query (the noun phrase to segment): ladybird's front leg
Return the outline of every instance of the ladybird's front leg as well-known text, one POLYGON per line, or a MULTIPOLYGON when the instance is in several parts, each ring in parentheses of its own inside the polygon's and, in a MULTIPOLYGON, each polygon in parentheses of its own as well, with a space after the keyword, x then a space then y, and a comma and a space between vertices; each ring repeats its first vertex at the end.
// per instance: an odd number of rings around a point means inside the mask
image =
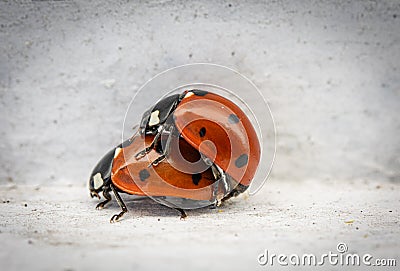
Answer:
POLYGON ((187 214, 186 213, 183 209, 178 208, 174 208, 181 213, 180 219, 183 220, 186 218, 187 218, 187 214))
POLYGON ((98 205, 97 203, 96 209, 98 210, 103 209, 106 204, 112 200, 110 199, 112 199, 110 194, 109 193, 111 189, 110 187, 106 187, 108 188, 104 188, 103 193, 103 195, 105 199, 104 201, 99 203, 98 205))
POLYGON ((154 148, 160 137, 163 129, 163 125, 162 127, 161 125, 157 131, 157 133, 154 138, 151 144, 141 151, 135 154, 135 158, 136 160, 140 160, 142 158, 154 148))
POLYGON ((110 185, 111 188, 120 207, 121 207, 122 211, 118 214, 113 215, 110 220, 110 223, 114 223, 118 221, 128 210, 125 204, 122 199, 118 193, 118 192, 113 185, 110 185))
POLYGON ((156 166, 168 156, 172 139, 174 130, 174 126, 171 126, 169 129, 169 135, 166 142, 165 146, 163 146, 163 150, 160 156, 149 164, 148 166, 149 168, 152 166, 156 166))

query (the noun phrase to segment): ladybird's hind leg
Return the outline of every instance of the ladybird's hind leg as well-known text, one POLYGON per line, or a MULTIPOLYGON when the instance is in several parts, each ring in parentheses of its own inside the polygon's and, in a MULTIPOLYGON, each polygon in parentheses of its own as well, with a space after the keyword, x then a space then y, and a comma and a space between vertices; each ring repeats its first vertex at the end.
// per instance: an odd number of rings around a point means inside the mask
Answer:
POLYGON ((98 205, 97 203, 96 209, 101 210, 99 209, 103 209, 106 204, 112 200, 111 196, 109 192, 111 191, 111 188, 109 187, 105 187, 103 190, 103 195, 105 199, 105 200, 101 202, 98 205))
POLYGON ((122 210, 119 214, 116 214, 111 217, 110 222, 111 223, 117 222, 128 210, 125 204, 122 199, 118 193, 118 192, 112 184, 110 186, 113 192, 118 203, 122 210))
POLYGON ((173 208, 180 212, 181 216, 180 217, 181 220, 184 220, 187 216, 186 212, 182 209, 178 208, 173 208))
POLYGON ((151 144, 141 151, 135 154, 135 159, 138 160, 142 158, 154 148, 160 137, 164 128, 163 126, 160 126, 158 129, 156 134, 151 144))

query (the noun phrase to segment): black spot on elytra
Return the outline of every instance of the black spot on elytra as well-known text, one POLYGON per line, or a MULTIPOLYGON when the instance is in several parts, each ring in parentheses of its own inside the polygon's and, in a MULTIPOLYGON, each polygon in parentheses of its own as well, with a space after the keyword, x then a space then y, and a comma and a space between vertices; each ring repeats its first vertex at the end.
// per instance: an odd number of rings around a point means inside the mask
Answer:
POLYGON ((204 137, 206 133, 206 128, 204 127, 202 127, 199 132, 200 137, 204 137))
POLYGON ((197 90, 191 90, 191 92, 192 92, 197 96, 206 96, 204 95, 208 94, 208 92, 203 90, 199 90, 195 89, 197 90))
POLYGON ((200 180, 201 180, 202 176, 200 173, 196 173, 198 174, 192 174, 192 178, 193 184, 198 185, 200 180))
POLYGON ((237 158, 235 162, 235 166, 238 168, 240 168, 244 166, 248 163, 248 156, 247 154, 243 154, 241 155, 237 158))
POLYGON ((150 172, 149 174, 148 170, 144 169, 139 172, 139 176, 141 181, 145 181, 146 179, 150 177, 150 172))
POLYGON ((228 118, 228 122, 231 124, 235 124, 239 122, 239 117, 238 119, 237 115, 233 114, 230 114, 228 118))

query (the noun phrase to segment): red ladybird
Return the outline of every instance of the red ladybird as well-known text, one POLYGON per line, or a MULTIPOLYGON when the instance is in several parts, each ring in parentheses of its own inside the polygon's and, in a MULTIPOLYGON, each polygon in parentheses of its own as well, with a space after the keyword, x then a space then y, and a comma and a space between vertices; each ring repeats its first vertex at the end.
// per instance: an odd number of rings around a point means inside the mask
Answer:
POLYGON ((111 222, 117 221, 128 210, 118 192, 142 196, 149 196, 161 203, 181 211, 181 217, 187 217, 183 209, 203 207, 207 205, 219 205, 219 203, 243 192, 248 188, 256 172, 260 158, 260 147, 257 135, 250 121, 244 112, 234 103, 228 99, 216 94, 200 90, 190 90, 183 93, 169 96, 161 100, 153 107, 144 113, 140 126, 139 133, 110 151, 101 159, 92 172, 89 183, 91 196, 100 198, 101 191, 106 200, 98 204, 96 208, 101 208, 111 200, 110 191, 112 191, 122 209, 120 213, 111 217, 111 222), (195 163, 200 168, 191 168, 186 162, 195 163))
MULTIPOLYGON (((256 172, 260 158, 260 145, 257 135, 251 122, 241 108, 228 99, 217 94, 201 90, 190 90, 182 93, 169 96, 161 100, 153 107, 144 113, 140 126, 140 134, 155 135, 153 142, 135 155, 138 160, 158 144, 160 135, 165 131, 171 134, 178 134, 202 154, 207 163, 214 163, 222 175, 227 175, 233 178, 237 183, 237 187, 227 187, 232 196, 242 192, 248 188, 256 172)), ((156 166, 168 153, 169 148, 165 145, 163 154, 151 163, 156 166)))
MULTIPOLYGON (((160 161, 157 167, 148 167, 150 160, 157 158, 160 154, 161 150, 157 149, 150 150, 145 159, 137 160, 133 156, 146 145, 150 144, 154 137, 137 134, 130 139, 119 145, 100 160, 98 164, 92 172, 89 184, 91 195, 100 198, 99 192, 102 192, 106 200, 97 205, 97 209, 103 208, 111 199, 110 192, 113 192, 122 210, 122 212, 112 217, 111 222, 117 221, 127 210, 126 206, 119 194, 121 192, 139 196, 150 196, 157 201, 168 206, 176 209, 181 212, 181 218, 187 217, 181 206, 177 206, 171 205, 171 200, 168 201, 164 198, 169 198, 186 199, 186 208, 194 208, 196 202, 201 201, 207 205, 214 205, 218 197, 225 194, 212 170, 204 162, 201 158, 200 153, 184 140, 182 138, 178 139, 179 147, 169 150, 168 160, 160 161), (185 172, 178 169, 186 166, 185 172), (190 161, 190 169, 185 161, 190 161)), ((166 136, 161 138, 166 141, 166 136)))

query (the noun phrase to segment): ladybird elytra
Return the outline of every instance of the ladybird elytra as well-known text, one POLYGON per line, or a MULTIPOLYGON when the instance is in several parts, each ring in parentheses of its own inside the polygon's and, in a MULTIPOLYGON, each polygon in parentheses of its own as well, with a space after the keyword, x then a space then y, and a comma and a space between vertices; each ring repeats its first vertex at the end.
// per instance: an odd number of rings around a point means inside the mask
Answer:
MULTIPOLYGON (((161 161, 156 167, 148 167, 151 160, 156 159, 160 154, 153 149, 149 152, 144 159, 137 160, 132 158, 134 154, 154 139, 154 136, 148 135, 137 135, 134 143, 123 149, 115 159, 112 169, 112 183, 120 190, 133 195, 158 197, 156 196, 165 196, 178 197, 197 200, 212 200, 213 194, 213 185, 216 181, 210 168, 201 173, 201 179, 194 181, 192 174, 185 173, 178 170, 170 162, 174 159, 161 161)), ((180 151, 193 157, 197 156, 200 160, 200 156, 195 149, 182 139, 179 141, 180 147, 180 151)), ((174 156, 176 152, 172 151, 169 155, 174 156)))
POLYGON ((90 196, 100 198, 100 192, 106 199, 95 207, 101 210, 111 199, 110 191, 113 193, 122 211, 111 218, 111 222, 115 222, 123 216, 128 210, 119 194, 120 192, 140 196, 149 196, 161 203, 181 211, 181 218, 187 217, 183 209, 206 205, 218 205, 223 201, 242 193, 248 188, 256 172, 260 158, 260 146, 258 138, 252 123, 240 107, 230 100, 222 96, 208 91, 195 89, 182 92, 184 93, 171 95, 161 100, 143 114, 137 133, 107 153, 98 163, 93 170, 89 182, 90 196))
MULTIPOLYGON (((203 96, 193 95, 184 98, 173 112, 176 126, 182 135, 182 137, 197 149, 204 140, 211 140, 217 148, 217 154, 214 162, 237 181, 246 186, 250 184, 255 174, 260 158, 260 146, 257 135, 250 121, 243 111, 235 104, 231 101, 219 95, 209 92, 203 96), (203 134, 200 130, 204 128, 211 132, 204 133, 203 137, 199 137, 197 131, 203 134)), ((212 156, 214 151, 207 152, 203 153, 207 156, 212 156)))
POLYGON ((261 153, 259 141, 252 123, 240 107, 230 100, 217 94, 202 90, 197 89, 193 90, 188 90, 182 93, 169 96, 158 102, 149 112, 160 111, 163 116, 163 120, 156 125, 149 126, 149 122, 144 121, 145 115, 143 117, 141 127, 141 132, 145 134, 154 134, 155 129, 167 124, 177 128, 179 134, 195 148, 199 150, 202 142, 210 140, 217 149, 209 147, 203 145, 202 152, 208 158, 215 158, 214 163, 220 167, 240 184, 248 187, 252 180, 257 169, 261 153))

